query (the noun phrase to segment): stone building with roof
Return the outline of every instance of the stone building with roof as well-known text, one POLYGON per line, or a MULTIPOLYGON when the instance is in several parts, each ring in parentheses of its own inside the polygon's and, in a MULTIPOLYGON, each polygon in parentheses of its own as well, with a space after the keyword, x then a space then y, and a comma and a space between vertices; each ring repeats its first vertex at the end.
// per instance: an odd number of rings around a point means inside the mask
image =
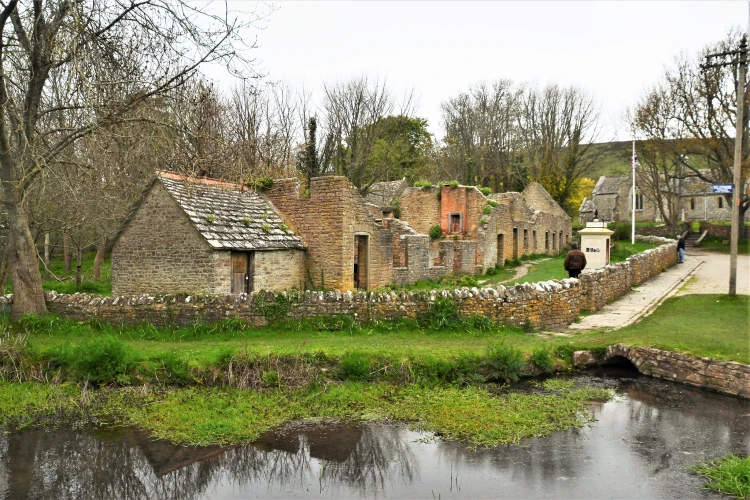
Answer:
MULTIPOLYGON (((585 197, 579 209, 580 222, 591 221, 596 213, 600 220, 611 222, 630 222, 632 202, 632 178, 628 176, 601 176, 593 189, 591 200, 585 197)), ((728 198, 721 194, 713 193, 712 184, 702 180, 695 175, 680 180, 677 221, 707 220, 731 220, 731 204, 728 198)), ((639 179, 636 177, 636 221, 661 221, 661 216, 653 194, 649 191, 638 187, 639 179)), ((746 183, 744 191, 750 195, 750 183, 746 183)), ((746 214, 746 220, 750 220, 750 210, 746 214)))
MULTIPOLYGON (((594 187, 591 199, 584 199, 579 210, 579 216, 582 223, 594 219, 595 212, 600 220, 611 222, 631 222, 632 203, 632 180, 630 176, 601 176, 594 187)), ((649 193, 639 188, 637 182, 636 187, 636 221, 651 221, 658 220, 660 216, 657 204, 649 193)))
POLYGON ((369 290, 393 284, 406 284, 451 274, 478 274, 507 260, 534 253, 558 254, 571 239, 571 219, 540 185, 533 183, 521 193, 504 193, 485 196, 474 186, 439 186, 408 189, 401 180, 388 187, 376 204, 367 201, 345 177, 329 176, 311 179, 309 194, 301 192, 299 179, 281 179, 262 192, 213 179, 187 178, 161 171, 118 235, 112 251, 112 285, 114 295, 185 293, 240 294, 262 290, 279 291, 292 289, 369 290), (399 196, 402 210, 400 220, 387 208, 399 196), (443 238, 429 238, 430 227, 441 226, 443 238))
POLYGON ((260 194, 242 186, 209 179, 187 179, 172 173, 158 172, 157 177, 129 218, 117 238, 112 251, 112 288, 115 296, 145 293, 198 293, 232 294, 249 293, 260 289, 278 291, 304 287, 305 255, 306 246, 301 237, 286 224, 272 204, 260 194))

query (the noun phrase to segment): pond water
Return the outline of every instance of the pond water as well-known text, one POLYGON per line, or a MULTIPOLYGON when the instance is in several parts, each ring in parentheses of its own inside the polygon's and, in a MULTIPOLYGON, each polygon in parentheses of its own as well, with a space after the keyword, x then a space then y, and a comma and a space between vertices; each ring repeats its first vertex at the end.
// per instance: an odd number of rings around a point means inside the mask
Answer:
POLYGON ((577 376, 578 382, 616 386, 618 398, 591 408, 598 421, 587 427, 560 432, 544 438, 526 439, 519 445, 474 450, 456 442, 444 442, 429 433, 413 432, 403 425, 291 424, 268 434, 252 445, 232 447, 183 447, 151 439, 142 431, 127 429, 31 429, 0 436, 0 498, 108 499, 287 498, 640 498, 720 498, 701 488, 702 481, 686 468, 704 459, 723 456, 727 452, 750 454, 750 403, 635 374, 608 371, 605 375, 593 371, 577 376))

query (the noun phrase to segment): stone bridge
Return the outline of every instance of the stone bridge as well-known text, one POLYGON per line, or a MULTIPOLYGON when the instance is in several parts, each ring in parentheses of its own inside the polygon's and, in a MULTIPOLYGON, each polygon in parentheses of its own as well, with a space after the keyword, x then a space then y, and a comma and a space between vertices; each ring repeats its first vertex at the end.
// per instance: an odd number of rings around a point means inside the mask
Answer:
POLYGON ((577 366, 593 366, 627 360, 634 365, 640 373, 662 379, 670 380, 712 390, 724 394, 750 398, 750 365, 734 362, 714 360, 709 358, 697 358, 690 355, 640 346, 632 347, 622 344, 608 346, 605 354, 598 354, 592 351, 576 351, 573 355, 573 363, 577 366))

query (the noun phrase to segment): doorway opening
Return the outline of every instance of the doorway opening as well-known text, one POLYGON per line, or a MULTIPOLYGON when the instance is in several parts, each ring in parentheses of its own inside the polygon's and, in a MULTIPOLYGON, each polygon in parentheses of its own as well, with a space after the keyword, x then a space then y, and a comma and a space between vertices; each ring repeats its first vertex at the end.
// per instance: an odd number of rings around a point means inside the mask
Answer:
POLYGON ((354 235, 354 285, 356 289, 368 290, 369 282, 369 235, 354 235))

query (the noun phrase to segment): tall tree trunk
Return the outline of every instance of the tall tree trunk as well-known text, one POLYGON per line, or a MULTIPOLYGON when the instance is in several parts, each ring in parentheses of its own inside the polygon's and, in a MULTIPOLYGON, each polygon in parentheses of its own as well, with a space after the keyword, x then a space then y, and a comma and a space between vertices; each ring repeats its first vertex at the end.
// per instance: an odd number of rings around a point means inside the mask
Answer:
POLYGON ((80 288, 82 280, 82 275, 81 271, 82 267, 82 247, 79 245, 77 245, 76 273, 76 289, 80 288))
MULTIPOLYGON (((13 302, 11 312, 11 320, 17 320, 25 314, 41 315, 47 312, 34 242, 29 228, 27 214, 22 204, 21 197, 11 182, 5 181, 3 185, 3 202, 8 214, 8 271, 13 287, 13 302)), ((8 167, 3 165, 3 174, 7 173, 8 167)), ((1 175, 1 178, 7 179, 11 176, 1 175)))
POLYGON ((8 275, 7 268, 8 270, 7 261, 7 252, 1 252, 0 255, 0 295, 3 295, 5 293, 5 289, 7 282, 8 275))
POLYGON ((97 252, 94 260, 93 267, 93 281, 100 281, 100 275, 101 263, 104 258, 107 246, 107 242, 106 238, 101 240, 97 246, 97 252))
POLYGON ((50 266, 50 236, 48 232, 45 232, 44 239, 44 261, 45 271, 44 278, 48 280, 50 277, 49 264, 50 266))
POLYGON ((63 238, 63 253, 65 270, 66 274, 71 272, 71 264, 70 243, 70 239, 68 235, 64 233, 63 238))

